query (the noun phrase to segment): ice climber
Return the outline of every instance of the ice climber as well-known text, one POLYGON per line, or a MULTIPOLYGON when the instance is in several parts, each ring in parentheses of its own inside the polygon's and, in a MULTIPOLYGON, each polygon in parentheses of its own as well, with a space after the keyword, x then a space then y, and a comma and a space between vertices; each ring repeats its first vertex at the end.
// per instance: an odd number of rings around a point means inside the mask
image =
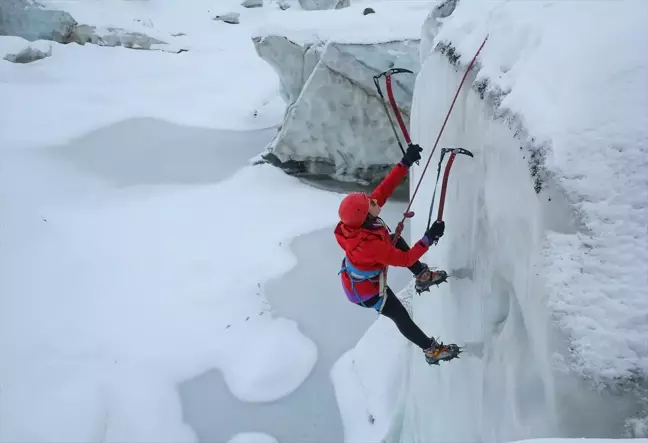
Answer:
POLYGON ((415 276, 415 288, 418 293, 428 291, 430 287, 446 281, 448 274, 444 271, 434 271, 418 260, 427 252, 431 243, 438 240, 444 233, 445 225, 443 221, 437 221, 426 231, 424 236, 411 248, 401 236, 393 246, 394 236, 379 215, 382 207, 407 174, 412 164, 421 158, 420 153, 422 149, 417 145, 411 143, 402 159, 370 195, 363 193, 351 193, 344 198, 339 207, 340 222, 336 226, 334 233, 337 241, 345 253, 340 273, 342 285, 349 301, 366 308, 372 308, 394 321, 397 327, 404 337, 421 348, 428 364, 437 364, 442 360, 450 360, 458 355, 461 349, 455 344, 446 345, 425 334, 413 321, 405 308, 386 282, 387 266, 407 267, 415 276))

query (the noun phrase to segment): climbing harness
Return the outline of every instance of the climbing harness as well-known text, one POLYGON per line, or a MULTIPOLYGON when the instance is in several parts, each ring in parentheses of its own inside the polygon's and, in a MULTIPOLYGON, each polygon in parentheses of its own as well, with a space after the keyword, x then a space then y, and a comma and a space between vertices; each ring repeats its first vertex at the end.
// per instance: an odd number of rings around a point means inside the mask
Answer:
POLYGON ((385 268, 381 268, 376 270, 369 270, 365 271, 357 268, 350 263, 347 257, 345 257, 342 262, 342 266, 338 274, 338 275, 345 271, 349 277, 351 284, 351 289, 358 299, 358 303, 364 307, 368 307, 362 300, 355 288, 355 283, 364 281, 368 281, 379 284, 379 299, 377 303, 371 307, 381 313, 387 293, 385 290, 385 268))
MULTIPOLYGON (((488 39, 487 35, 466 69, 438 135, 410 200, 401 220, 398 224, 395 233, 393 242, 396 243, 404 228, 404 223, 407 218, 412 218, 414 214, 411 207, 436 149, 467 76, 488 39)), ((387 92, 392 109, 399 123, 400 128, 404 138, 408 144, 411 144, 411 139, 402 118, 399 110, 393 97, 393 93, 391 85, 391 75, 397 73, 412 73, 412 71, 400 68, 393 68, 374 77, 374 82, 381 97, 385 108, 387 110, 383 95, 378 82, 379 77, 385 76, 387 92)), ((438 220, 442 219, 447 183, 450 169, 454 161, 454 158, 457 153, 473 156, 469 151, 457 148, 446 149, 446 152, 451 152, 444 174, 440 198, 438 220)), ((396 134, 396 128, 388 112, 387 113, 393 130, 396 134)), ((428 221, 428 229, 430 226, 432 208, 434 201, 434 195, 430 210, 430 215, 428 221)), ((400 142, 398 135, 395 134, 402 152, 405 152, 400 142)), ((444 153, 442 149, 442 156, 439 165, 439 172, 444 153)))

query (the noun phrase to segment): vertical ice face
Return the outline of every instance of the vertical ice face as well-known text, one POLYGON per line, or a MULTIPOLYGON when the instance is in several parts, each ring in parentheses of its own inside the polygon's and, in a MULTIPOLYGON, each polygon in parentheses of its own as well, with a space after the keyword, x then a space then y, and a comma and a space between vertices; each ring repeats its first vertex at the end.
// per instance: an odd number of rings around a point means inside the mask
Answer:
POLYGON ((648 11, 644 3, 623 1, 624 10, 608 10, 600 4, 583 16, 577 6, 546 1, 523 5, 512 3, 497 8, 488 2, 459 3, 452 16, 439 24, 431 13, 421 44, 422 67, 417 77, 411 113, 412 139, 425 148, 422 164, 411 171, 411 187, 416 186, 470 58, 488 31, 492 35, 476 69, 468 77, 413 204, 412 236, 417 237, 424 231, 441 148, 454 147, 472 150, 474 158, 457 156, 449 179, 445 210, 446 234, 423 260, 450 272, 450 284, 414 299, 414 317, 424 330, 446 342, 484 342, 483 358, 468 357, 430 369, 416 351, 410 361, 403 395, 386 441, 431 442, 473 441, 494 442, 546 436, 583 437, 616 437, 639 434, 628 428, 630 418, 646 416, 646 323, 646 254, 636 246, 645 244, 646 196, 646 83, 648 54, 631 48, 647 34, 635 18, 648 11), (564 45, 574 26, 582 22, 588 25, 570 47, 564 45), (596 50, 609 63, 582 67, 596 50))
MULTIPOLYGON (((417 215, 411 223, 414 236, 424 231, 435 182, 440 151, 445 147, 456 147, 470 150, 475 158, 459 155, 455 159, 448 184, 444 217, 447 227, 445 236, 426 256, 428 264, 447 269, 451 274, 451 283, 416 299, 414 309, 417 320, 425 330, 447 342, 484 342, 484 353, 482 360, 467 356, 437 368, 429 368, 416 352, 412 362, 409 398, 405 401, 401 439, 408 441, 499 441, 548 433, 555 428, 552 380, 548 367, 547 326, 542 297, 543 285, 537 264, 543 244, 543 223, 542 210, 525 157, 527 153, 504 124, 494 122, 487 106, 470 87, 475 78, 471 74, 465 85, 423 180, 414 204, 417 215)), ((431 53, 424 64, 418 78, 413 107, 412 137, 425 148, 424 159, 428 156, 461 79, 462 72, 455 69, 441 53, 431 53)), ((418 182, 424 165, 412 171, 412 183, 418 182)), ((433 218, 438 213, 435 204, 433 218)))

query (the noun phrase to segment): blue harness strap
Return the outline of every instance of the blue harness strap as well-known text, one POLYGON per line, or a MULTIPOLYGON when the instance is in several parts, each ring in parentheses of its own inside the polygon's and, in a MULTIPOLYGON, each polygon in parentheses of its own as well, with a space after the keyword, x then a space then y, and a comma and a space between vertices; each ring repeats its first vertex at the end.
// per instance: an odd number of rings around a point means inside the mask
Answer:
POLYGON ((380 296, 378 300, 374 306, 372 306, 377 312, 381 312, 382 306, 384 302, 385 298, 384 294, 383 296, 380 296))
MULTIPOLYGON (((346 257, 342 260, 342 267, 338 274, 346 272, 350 280, 353 293, 355 294, 359 302, 363 307, 367 307, 362 300, 355 287, 355 282, 368 281, 376 283, 381 283, 379 279, 375 279, 383 272, 383 268, 375 270, 369 270, 367 271, 361 270, 352 265, 346 257)), ((383 297, 380 297, 377 303, 372 307, 380 312, 380 309, 383 303, 383 297)))

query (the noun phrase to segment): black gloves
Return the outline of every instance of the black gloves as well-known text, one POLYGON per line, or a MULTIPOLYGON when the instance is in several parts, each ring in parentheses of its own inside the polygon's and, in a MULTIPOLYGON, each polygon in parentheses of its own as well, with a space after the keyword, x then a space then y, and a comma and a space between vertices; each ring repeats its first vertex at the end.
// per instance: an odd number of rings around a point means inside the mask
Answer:
POLYGON ((415 144, 409 144, 407 149, 401 161, 408 167, 411 167, 413 163, 421 159, 421 155, 422 149, 419 145, 415 144))
POLYGON ((430 243, 435 243, 443 236, 445 228, 445 223, 442 221, 435 221, 430 228, 426 231, 425 235, 428 239, 430 243))

